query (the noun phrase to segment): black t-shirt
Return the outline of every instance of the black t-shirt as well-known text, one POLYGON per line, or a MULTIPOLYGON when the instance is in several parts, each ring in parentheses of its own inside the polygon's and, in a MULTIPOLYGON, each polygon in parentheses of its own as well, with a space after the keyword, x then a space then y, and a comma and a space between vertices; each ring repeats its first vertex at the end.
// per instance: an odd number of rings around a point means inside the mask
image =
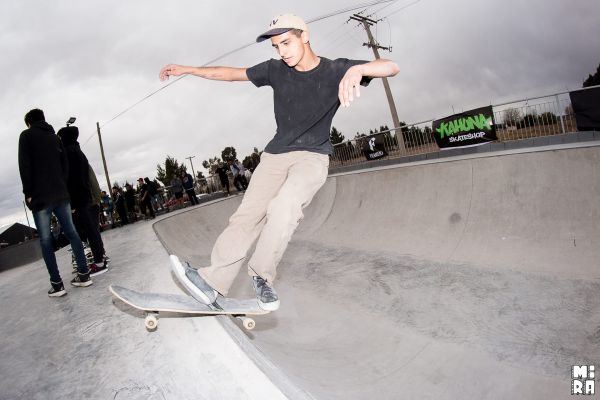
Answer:
MULTIPOLYGON (((144 183, 140 186, 139 191, 139 197, 140 201, 142 200, 148 191, 148 185, 145 183, 144 183)), ((148 197, 147 199, 149 199, 148 197)))
MULTIPOLYGON (((352 66, 365 63, 368 61, 352 60, 340 58, 333 61, 320 56, 320 63, 312 70, 303 72, 287 66, 282 60, 271 59, 247 69, 247 75, 250 81, 258 87, 267 85, 273 87, 274 97, 274 108, 277 130, 274 137, 265 148, 266 152, 275 154, 302 150, 325 154, 331 154, 333 149, 329 139, 332 120, 340 104, 338 97, 339 83, 348 69, 352 66)), ((363 77, 361 85, 366 86, 370 82, 370 78, 363 77)))

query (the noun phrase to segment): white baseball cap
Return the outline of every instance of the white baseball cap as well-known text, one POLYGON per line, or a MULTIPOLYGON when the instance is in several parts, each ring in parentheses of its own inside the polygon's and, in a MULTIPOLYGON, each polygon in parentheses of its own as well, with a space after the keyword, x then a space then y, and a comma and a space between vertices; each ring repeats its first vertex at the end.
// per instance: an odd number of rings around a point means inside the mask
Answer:
POLYGON ((303 19, 295 15, 291 14, 282 14, 284 15, 279 15, 273 18, 266 32, 257 37, 256 41, 261 42, 273 36, 279 35, 293 29, 298 29, 304 31, 308 31, 307 26, 303 19))

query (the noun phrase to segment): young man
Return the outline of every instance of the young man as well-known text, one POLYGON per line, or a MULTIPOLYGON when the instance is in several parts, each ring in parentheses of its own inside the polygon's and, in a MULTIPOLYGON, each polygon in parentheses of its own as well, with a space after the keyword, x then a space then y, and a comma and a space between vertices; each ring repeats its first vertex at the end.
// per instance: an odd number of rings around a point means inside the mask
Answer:
POLYGON ((197 270, 187 267, 175 271, 191 294, 198 300, 209 304, 215 302, 219 293, 226 296, 253 242, 258 239, 254 253, 248 262, 249 274, 252 278, 259 304, 263 309, 273 311, 279 307, 279 299, 272 286, 276 276, 276 268, 296 227, 303 216, 302 209, 306 207, 327 178, 329 158, 332 148, 329 137, 333 117, 340 105, 348 107, 355 96, 360 97, 359 84, 367 85, 371 78, 394 76, 399 71, 395 63, 382 59, 369 62, 344 59, 330 60, 316 55, 311 49, 307 26, 301 18, 289 14, 275 17, 266 32, 257 38, 257 42, 268 39, 282 60, 272 59, 250 68, 208 67, 190 67, 171 64, 161 68, 160 77, 163 81, 172 75, 192 74, 207 79, 230 81, 250 81, 257 87, 270 85, 274 93, 274 107, 277 132, 265 149, 240 206, 230 219, 228 226, 218 238, 212 250, 210 267, 197 270), (230 243, 238 243, 232 249, 230 243))
POLYGON ((139 198, 139 204, 141 212, 145 215, 145 220, 154 219, 156 215, 152 205, 151 198, 148 188, 148 185, 141 176, 138 180, 139 198), (150 217, 147 216, 150 215, 150 217))
POLYGON ((66 236, 69 240, 77 261, 78 275, 70 282, 75 286, 86 287, 92 284, 82 243, 75 229, 72 219, 67 182, 69 166, 65 149, 52 126, 45 122, 45 117, 43 111, 39 109, 34 109, 25 114, 25 123, 28 128, 21 133, 19 140, 18 158, 20 174, 27 206, 32 210, 35 223, 38 230, 43 258, 50 276, 51 289, 47 292, 50 297, 59 297, 66 294, 55 256, 51 228, 52 213, 56 216, 66 236))
POLYGON ((93 262, 88 265, 92 277, 108 271, 104 257, 105 251, 99 228, 98 222, 93 215, 93 199, 92 186, 90 179, 89 163, 87 158, 81 149, 77 140, 79 135, 78 127, 72 126, 68 126, 60 129, 57 134, 60 138, 66 151, 67 158, 69 162, 69 168, 67 184, 71 201, 70 203, 72 210, 72 218, 80 238, 85 238, 88 242, 93 255, 93 262))
POLYGON ((164 210, 164 203, 157 184, 153 181, 152 181, 147 177, 145 177, 144 180, 147 185, 148 191, 150 195, 152 204, 156 212, 160 209, 160 210, 164 210))
POLYGON ((181 179, 176 175, 173 175, 173 177, 170 182, 170 192, 174 195, 176 203, 179 205, 179 209, 184 207, 183 192, 184 190, 181 179))
POLYGON ((229 178, 227 174, 228 168, 225 167, 223 163, 220 163, 216 169, 216 171, 215 171, 218 175, 220 180, 223 191, 227 190, 227 195, 231 194, 230 193, 229 178))
POLYGON ((241 163, 237 159, 233 160, 229 159, 228 163, 231 172, 234 178, 234 185, 239 192, 244 191, 247 189, 248 184, 245 177, 244 173, 245 173, 244 169, 241 163))
POLYGON ((194 188, 194 181, 192 175, 184 171, 181 171, 181 180, 183 187, 185 190, 190 202, 190 206, 200 204, 196 196, 194 188))

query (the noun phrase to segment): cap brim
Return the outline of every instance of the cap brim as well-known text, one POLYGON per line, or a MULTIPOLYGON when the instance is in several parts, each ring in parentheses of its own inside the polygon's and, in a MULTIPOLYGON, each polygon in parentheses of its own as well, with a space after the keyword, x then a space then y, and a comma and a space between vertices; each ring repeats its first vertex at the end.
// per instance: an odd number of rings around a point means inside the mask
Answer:
POLYGON ((279 35, 289 31, 293 29, 294 28, 275 28, 277 29, 272 29, 268 31, 257 37, 256 42, 261 42, 270 38, 270 37, 279 35))

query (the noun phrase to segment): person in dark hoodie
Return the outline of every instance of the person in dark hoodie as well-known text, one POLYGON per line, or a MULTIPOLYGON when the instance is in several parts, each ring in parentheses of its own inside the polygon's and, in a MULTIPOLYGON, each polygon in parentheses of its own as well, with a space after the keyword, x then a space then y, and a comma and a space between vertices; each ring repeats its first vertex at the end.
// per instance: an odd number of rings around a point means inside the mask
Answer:
POLYGON ((92 282, 86 260, 82 243, 73 224, 67 183, 68 171, 68 162, 65 150, 59 138, 55 135, 53 127, 45 122, 45 117, 43 111, 39 109, 34 109, 25 114, 25 123, 28 128, 21 133, 19 138, 18 155, 19 169, 27 207, 31 208, 40 239, 42 255, 50 276, 51 288, 48 292, 49 297, 59 297, 65 295, 66 291, 59 271, 54 251, 52 232, 50 228, 53 213, 55 215, 71 245, 77 261, 77 276, 71 281, 72 285, 82 287, 90 286, 92 282))
POLYGON ((93 198, 90 180, 89 165, 87 158, 81 150, 77 141, 79 134, 78 128, 74 126, 69 126, 59 129, 58 134, 65 148, 69 166, 69 170, 67 184, 71 200, 71 207, 73 211, 73 220, 80 235, 86 237, 90 246, 95 261, 89 265, 91 277, 106 272, 107 268, 104 258, 104 249, 98 225, 92 215, 93 198))

